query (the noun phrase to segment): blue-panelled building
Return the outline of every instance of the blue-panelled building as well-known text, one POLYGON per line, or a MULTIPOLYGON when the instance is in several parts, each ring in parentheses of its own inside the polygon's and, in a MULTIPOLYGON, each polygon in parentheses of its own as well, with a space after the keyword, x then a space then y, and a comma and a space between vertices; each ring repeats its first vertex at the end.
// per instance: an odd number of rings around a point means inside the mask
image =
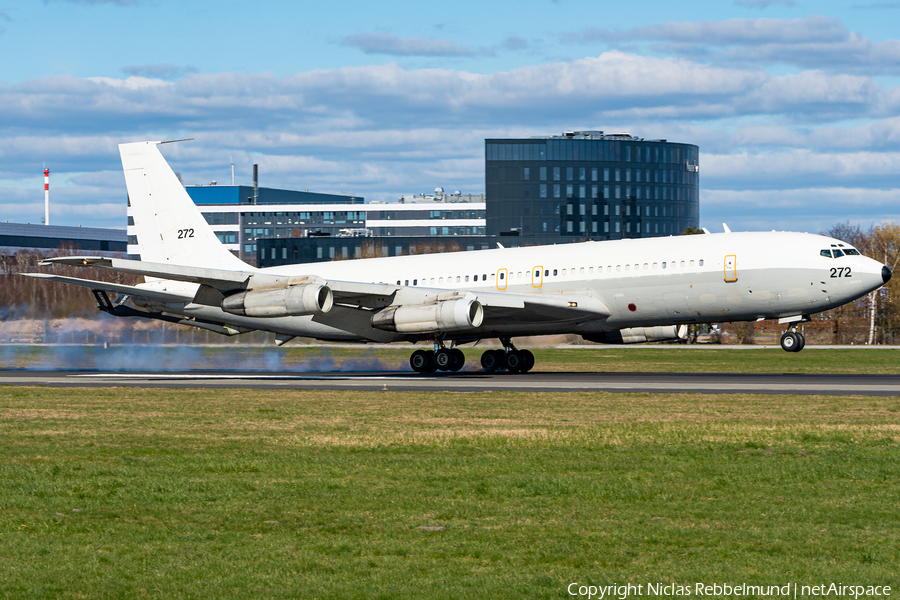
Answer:
POLYGON ((485 139, 485 172, 487 236, 520 236, 516 243, 557 243, 588 239, 599 240, 650 237, 680 234, 688 227, 699 228, 699 148, 694 145, 642 139, 626 134, 605 134, 601 131, 572 131, 555 136, 515 139, 485 139))

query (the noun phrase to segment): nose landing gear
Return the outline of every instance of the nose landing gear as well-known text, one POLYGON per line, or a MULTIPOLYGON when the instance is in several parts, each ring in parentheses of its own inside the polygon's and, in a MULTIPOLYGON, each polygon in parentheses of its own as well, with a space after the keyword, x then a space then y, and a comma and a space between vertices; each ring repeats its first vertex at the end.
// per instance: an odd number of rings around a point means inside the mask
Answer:
POLYGON ((788 352, 800 352, 805 346, 805 336, 799 331, 789 329, 782 336, 780 342, 782 349, 788 352))

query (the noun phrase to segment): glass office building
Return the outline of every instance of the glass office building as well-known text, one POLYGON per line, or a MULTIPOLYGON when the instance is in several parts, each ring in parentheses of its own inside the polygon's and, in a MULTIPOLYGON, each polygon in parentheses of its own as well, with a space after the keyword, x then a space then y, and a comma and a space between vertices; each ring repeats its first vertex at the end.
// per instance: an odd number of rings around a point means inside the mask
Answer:
POLYGON ((598 240, 649 237, 680 234, 688 227, 699 228, 699 149, 696 145, 673 143, 663 140, 647 140, 626 134, 605 134, 600 131, 576 131, 554 136, 520 139, 486 139, 485 144, 486 174, 486 218, 488 235, 528 237, 530 243, 556 243, 591 239, 598 240))

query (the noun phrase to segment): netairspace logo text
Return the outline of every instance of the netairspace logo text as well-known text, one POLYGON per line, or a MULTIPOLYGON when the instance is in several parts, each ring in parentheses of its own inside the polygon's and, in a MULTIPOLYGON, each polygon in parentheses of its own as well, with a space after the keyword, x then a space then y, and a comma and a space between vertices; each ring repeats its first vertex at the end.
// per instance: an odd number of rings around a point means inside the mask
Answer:
POLYGON ((722 598, 726 597, 761 596, 777 598, 857 598, 890 597, 891 587, 887 586, 829 583, 810 585, 791 583, 784 585, 755 585, 743 583, 737 585, 722 583, 708 584, 704 583, 686 584, 667 583, 627 584, 613 584, 604 586, 588 585, 573 582, 567 586, 568 594, 589 600, 625 600, 631 597, 668 597, 689 596, 722 598))

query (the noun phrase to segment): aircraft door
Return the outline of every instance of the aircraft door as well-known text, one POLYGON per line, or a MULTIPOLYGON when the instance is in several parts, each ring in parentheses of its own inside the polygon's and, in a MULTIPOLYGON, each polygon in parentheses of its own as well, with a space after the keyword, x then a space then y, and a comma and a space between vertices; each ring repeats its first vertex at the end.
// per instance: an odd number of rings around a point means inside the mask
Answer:
POLYGON ((536 266, 532 268, 532 283, 533 287, 538 288, 542 287, 543 275, 543 266, 536 266))
POLYGON ((736 255, 727 255, 724 260, 724 278, 725 282, 733 282, 737 281, 736 266, 736 255))
POLYGON ((499 269, 497 273, 496 281, 496 285, 498 290, 505 290, 507 287, 508 269, 499 269))

